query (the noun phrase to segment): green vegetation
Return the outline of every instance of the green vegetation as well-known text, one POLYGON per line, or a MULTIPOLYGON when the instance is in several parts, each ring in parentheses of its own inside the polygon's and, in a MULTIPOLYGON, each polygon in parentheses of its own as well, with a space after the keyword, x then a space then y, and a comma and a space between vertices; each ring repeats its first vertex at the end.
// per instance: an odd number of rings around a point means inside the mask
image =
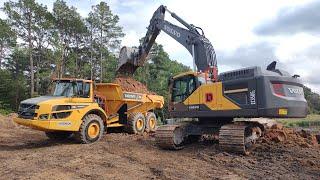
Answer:
MULTIPOLYGON (((87 18, 81 17, 76 8, 68 6, 66 2, 62 0, 56 0, 53 4, 53 8, 50 12, 45 5, 40 4, 34 0, 21 0, 13 1, 10 0, 4 3, 2 10, 6 15, 8 19, 0 19, 0 105, 1 113, 8 113, 17 110, 20 101, 32 97, 47 94, 49 85, 51 78, 62 77, 90 78, 100 82, 110 82, 114 80, 117 63, 116 57, 120 47, 121 39, 124 35, 122 28, 118 23, 120 17, 112 13, 111 9, 106 2, 101 2, 91 8, 87 18)), ((153 46, 149 61, 145 67, 139 69, 134 76, 138 80, 146 84, 150 90, 168 98, 167 81, 170 76, 182 72, 190 70, 189 68, 176 61, 170 60, 168 54, 164 51, 162 46, 157 44, 153 46)), ((160 117, 167 113, 167 106, 164 110, 157 112, 160 117)))
POLYGON ((3 115, 7 115, 14 112, 15 111, 13 111, 9 109, 0 109, 0 114, 3 115))
POLYGON ((311 114, 306 117, 307 118, 302 118, 284 119, 277 119, 277 121, 283 124, 287 127, 306 127, 319 128, 320 130, 320 115, 314 114, 311 114))
POLYGON ((311 114, 320 114, 320 95, 316 93, 312 92, 312 90, 310 88, 306 87, 304 87, 304 91, 305 97, 308 103, 308 112, 311 114))

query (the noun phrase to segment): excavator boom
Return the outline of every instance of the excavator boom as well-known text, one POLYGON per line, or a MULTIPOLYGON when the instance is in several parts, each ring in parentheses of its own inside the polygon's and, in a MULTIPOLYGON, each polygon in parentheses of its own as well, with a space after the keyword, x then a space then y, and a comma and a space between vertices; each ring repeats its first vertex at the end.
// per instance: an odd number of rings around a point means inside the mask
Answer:
POLYGON ((137 68, 143 66, 147 60, 147 57, 157 37, 161 31, 163 31, 177 41, 186 48, 193 57, 194 63, 194 70, 201 71, 207 71, 208 68, 217 67, 216 55, 213 47, 209 40, 205 37, 203 31, 199 33, 198 29, 202 29, 186 22, 181 18, 167 9, 165 6, 161 5, 154 13, 150 21, 147 32, 142 42, 138 48, 133 48, 123 47, 120 52, 119 58, 119 62, 117 72, 119 74, 133 74, 137 68), (166 11, 170 13, 172 17, 182 24, 185 28, 180 27, 169 22, 164 19, 166 11))

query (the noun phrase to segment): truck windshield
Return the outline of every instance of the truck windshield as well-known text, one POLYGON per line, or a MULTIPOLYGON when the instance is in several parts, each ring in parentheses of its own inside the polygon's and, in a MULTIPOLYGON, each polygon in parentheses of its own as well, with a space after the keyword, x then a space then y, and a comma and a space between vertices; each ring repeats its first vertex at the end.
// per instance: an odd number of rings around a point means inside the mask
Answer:
POLYGON ((58 81, 54 82, 55 84, 55 88, 53 94, 53 96, 62 96, 71 97, 77 94, 77 90, 76 83, 75 83, 68 81, 58 81))
POLYGON ((75 81, 68 81, 65 80, 61 81, 53 81, 53 87, 52 89, 54 90, 52 94, 54 96, 76 97, 89 98, 90 96, 90 84, 89 82, 75 81))

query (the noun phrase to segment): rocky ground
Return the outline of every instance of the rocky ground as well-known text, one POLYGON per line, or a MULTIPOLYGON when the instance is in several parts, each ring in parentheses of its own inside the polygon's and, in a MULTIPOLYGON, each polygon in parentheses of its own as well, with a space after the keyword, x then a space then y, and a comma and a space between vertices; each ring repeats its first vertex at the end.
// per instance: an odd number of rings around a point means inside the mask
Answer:
POLYGON ((320 179, 320 149, 313 136, 305 132, 298 132, 280 127, 276 127, 268 132, 250 155, 246 156, 230 154, 220 151, 217 142, 205 140, 179 151, 168 151, 158 149, 155 145, 153 135, 129 135, 125 133, 108 133, 97 143, 86 145, 76 143, 71 140, 61 142, 49 141, 42 132, 15 125, 11 122, 12 116, 6 117, 0 116, 0 171, 1 179, 320 179))

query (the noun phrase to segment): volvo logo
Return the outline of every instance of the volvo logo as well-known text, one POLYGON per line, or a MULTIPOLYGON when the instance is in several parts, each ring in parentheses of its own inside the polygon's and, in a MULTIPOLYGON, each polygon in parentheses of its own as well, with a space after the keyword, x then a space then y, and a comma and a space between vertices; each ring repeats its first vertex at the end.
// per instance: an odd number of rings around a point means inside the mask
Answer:
POLYGON ((199 110, 200 106, 199 108, 199 105, 190 105, 188 106, 189 110, 199 110))
POLYGON ((125 93, 124 92, 123 97, 126 99, 138 99, 138 100, 142 99, 142 96, 137 94, 125 93))
POLYGON ((256 94, 255 96, 255 90, 252 90, 250 93, 250 104, 252 105, 256 104, 256 96, 255 98, 256 94))
POLYGON ((164 29, 171 34, 179 38, 180 37, 180 33, 172 28, 166 25, 164 25, 164 29))
POLYGON ((302 95, 303 93, 303 92, 302 88, 288 88, 289 92, 292 94, 297 94, 302 95))

